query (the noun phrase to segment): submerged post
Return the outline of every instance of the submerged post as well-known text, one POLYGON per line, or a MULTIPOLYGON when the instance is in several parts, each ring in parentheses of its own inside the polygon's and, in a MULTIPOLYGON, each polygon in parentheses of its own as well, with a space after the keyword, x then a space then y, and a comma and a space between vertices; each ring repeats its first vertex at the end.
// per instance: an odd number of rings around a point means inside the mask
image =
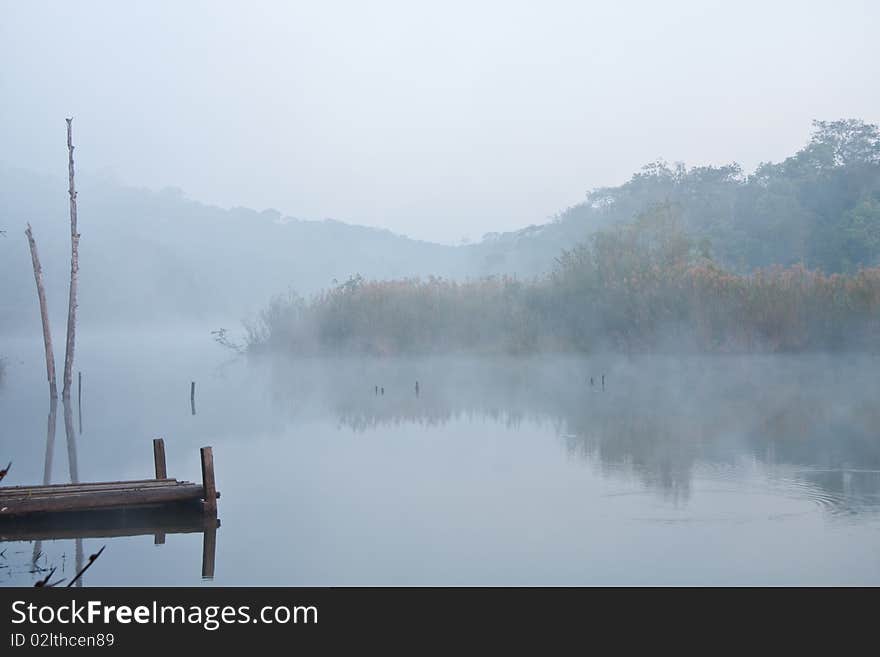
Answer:
POLYGON ((218 495, 216 489, 212 449, 210 446, 200 448, 201 460, 201 465, 204 494, 204 509, 206 513, 216 514, 217 508, 216 499, 218 495))
POLYGON ((167 479, 167 474, 164 441, 162 438, 157 438, 153 440, 154 461, 155 467, 155 478, 158 480, 167 479))

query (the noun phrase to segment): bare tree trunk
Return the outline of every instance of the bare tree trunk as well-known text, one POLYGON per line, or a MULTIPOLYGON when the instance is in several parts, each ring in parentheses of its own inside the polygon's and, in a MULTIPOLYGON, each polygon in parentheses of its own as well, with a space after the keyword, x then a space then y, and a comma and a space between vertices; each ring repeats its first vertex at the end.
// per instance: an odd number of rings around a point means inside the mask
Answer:
POLYGON ((51 483, 51 479, 53 467, 53 462, 56 428, 57 398, 50 399, 50 407, 47 425, 47 435, 44 465, 43 485, 47 485, 51 483))
POLYGON ((50 389, 50 399, 57 399, 57 391, 54 356, 49 321, 45 291, 43 283, 42 272, 36 245, 29 222, 25 233, 28 239, 32 260, 40 307, 47 369, 47 377, 50 389))
POLYGON ((74 357, 77 298, 78 264, 78 247, 80 235, 77 231, 76 193, 74 183, 74 165, 72 135, 72 118, 67 118, 67 141, 69 156, 69 183, 71 238, 71 270, 69 296, 69 306, 67 327, 65 365, 62 396, 65 400, 70 399, 72 380, 72 372, 74 357))
POLYGON ((79 483, 77 450, 76 437, 73 420, 72 405, 70 401, 63 401, 63 415, 67 445, 69 471, 71 483, 79 483))

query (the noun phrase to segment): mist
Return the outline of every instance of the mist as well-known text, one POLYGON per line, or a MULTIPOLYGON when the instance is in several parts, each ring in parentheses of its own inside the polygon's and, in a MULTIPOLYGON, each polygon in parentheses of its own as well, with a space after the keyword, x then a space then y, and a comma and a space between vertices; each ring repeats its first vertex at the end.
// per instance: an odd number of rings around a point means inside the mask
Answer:
POLYGON ((880 49, 875 35, 880 9, 870 2, 630 2, 601 7, 572 2, 380 3, 0 3, 0 365, 0 466, 0 583, 31 587, 56 573, 86 586, 423 585, 875 585, 880 583, 880 444, 877 440, 880 340, 880 49), (95 500, 109 491, 127 502, 71 511, 84 490, 95 500))
POLYGON ((720 165, 734 160, 749 170, 765 161, 778 161, 798 148, 812 119, 850 117, 879 122, 880 48, 872 32, 880 17, 875 3, 860 0, 843 2, 741 2, 616 3, 602 6, 573 2, 454 2, 431 8, 400 2, 257 3, 246 8, 235 2, 150 2, 127 8, 111 2, 2 3, 0 94, 8 100, 0 108, 0 163, 64 176, 63 116, 77 116, 80 171, 110 175, 125 185, 181 188, 194 200, 226 207, 274 208, 284 215, 317 220, 328 218, 385 229, 417 239, 454 243, 544 222, 597 187, 620 184, 642 165, 661 157, 694 165, 720 165))

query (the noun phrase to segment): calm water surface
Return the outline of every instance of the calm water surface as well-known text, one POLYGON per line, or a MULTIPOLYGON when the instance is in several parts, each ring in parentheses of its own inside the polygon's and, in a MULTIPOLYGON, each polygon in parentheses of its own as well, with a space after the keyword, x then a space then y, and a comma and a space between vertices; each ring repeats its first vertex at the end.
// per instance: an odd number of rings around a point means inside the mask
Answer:
MULTIPOLYGON (((108 547, 84 578, 86 585, 695 584, 880 584, 880 360, 876 356, 577 358, 502 358, 245 360, 213 343, 207 329, 118 334, 80 333, 76 368, 83 371, 82 432, 67 440, 60 406, 50 477, 53 483, 70 482, 72 470, 83 481, 152 477, 152 437, 165 437, 169 476, 200 482, 199 446, 213 445, 220 500, 214 580, 201 579, 202 534, 168 534, 163 545, 154 545, 153 535, 81 540, 84 555, 108 547), (195 416, 190 406, 189 385, 197 381, 195 416)), ((0 389, 0 465, 13 461, 7 485, 39 484, 44 479, 48 401, 41 339, 0 339, 8 370, 0 389)), ((32 566, 33 542, 7 542, 0 545, 0 585, 30 585, 44 574, 32 566)), ((75 561, 76 540, 42 540, 36 566, 56 565, 69 577, 75 561)))

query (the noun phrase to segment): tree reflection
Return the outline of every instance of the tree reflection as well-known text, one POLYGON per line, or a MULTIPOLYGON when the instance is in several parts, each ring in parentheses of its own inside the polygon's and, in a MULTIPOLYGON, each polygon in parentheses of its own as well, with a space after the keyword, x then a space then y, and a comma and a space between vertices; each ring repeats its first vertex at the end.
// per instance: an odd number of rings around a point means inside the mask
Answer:
POLYGON ((880 425, 880 408, 874 402, 877 390, 870 373, 876 370, 876 357, 863 361, 817 357, 774 357, 648 358, 612 361, 577 358, 496 358, 352 360, 298 362, 293 376, 288 363, 279 364, 273 372, 275 400, 293 414, 332 413, 340 425, 361 432, 408 424, 433 427, 464 419, 491 420, 516 430, 524 421, 552 422, 565 450, 608 474, 634 476, 648 488, 674 501, 687 500, 699 467, 736 469, 746 458, 769 467, 795 467, 800 480, 848 501, 850 507, 880 506, 880 444, 876 439, 876 427, 880 425), (606 388, 588 383, 591 376, 597 381, 606 376, 606 388), (383 397, 373 394, 377 385, 387 390, 383 397), (412 394, 415 380, 420 381, 420 395, 412 394))

